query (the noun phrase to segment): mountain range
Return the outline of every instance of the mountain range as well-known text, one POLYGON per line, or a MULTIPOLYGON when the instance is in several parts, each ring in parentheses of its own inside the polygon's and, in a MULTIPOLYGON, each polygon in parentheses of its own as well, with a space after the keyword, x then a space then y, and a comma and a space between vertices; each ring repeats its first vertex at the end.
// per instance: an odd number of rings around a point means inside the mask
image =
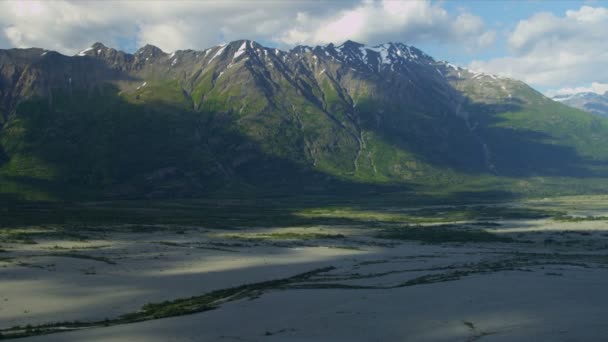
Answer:
POLYGON ((149 44, 131 54, 96 43, 72 57, 39 48, 0 50, 0 176, 3 192, 19 194, 44 194, 109 197, 185 197, 226 191, 295 193, 305 191, 330 192, 362 188, 454 189, 499 189, 520 192, 538 188, 557 188, 581 179, 595 183, 608 175, 608 121, 549 99, 519 80, 476 72, 434 59, 415 47, 393 42, 371 47, 348 40, 341 45, 299 46, 287 51, 265 47, 251 40, 241 40, 199 51, 184 50, 167 53, 149 44))
POLYGON ((603 94, 604 95, 591 92, 582 92, 580 93, 557 95, 551 98, 556 101, 558 101, 574 108, 576 108, 595 114, 603 116, 608 116, 608 91, 603 94))

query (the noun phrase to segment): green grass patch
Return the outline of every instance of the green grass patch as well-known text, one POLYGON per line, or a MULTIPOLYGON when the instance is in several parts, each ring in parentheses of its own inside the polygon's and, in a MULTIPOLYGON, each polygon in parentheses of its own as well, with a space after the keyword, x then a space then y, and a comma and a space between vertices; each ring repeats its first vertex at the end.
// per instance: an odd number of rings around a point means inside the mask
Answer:
POLYGON ((496 206, 476 205, 474 206, 461 206, 426 208, 411 210, 405 210, 399 207, 395 208, 360 209, 352 207, 330 207, 306 209, 296 213, 299 217, 311 219, 340 220, 364 223, 372 223, 376 222, 417 224, 430 223, 441 223, 459 221, 478 221, 473 224, 492 226, 499 224, 490 220, 521 219, 539 219, 564 214, 557 211, 551 210, 509 206, 496 206))
POLYGON ((421 241, 427 243, 465 242, 515 242, 512 238, 495 234, 482 230, 463 229, 452 225, 444 225, 440 226, 408 226, 384 230, 376 236, 386 239, 405 240, 421 241))
POLYGON ((342 234, 334 234, 312 233, 283 232, 276 232, 278 233, 260 234, 256 234, 251 236, 256 239, 273 240, 307 240, 330 239, 342 239, 346 237, 342 234))
POLYGON ((557 216, 553 219, 557 221, 568 222, 576 222, 595 221, 604 221, 608 220, 608 216, 557 216))
POLYGON ((49 256, 58 257, 65 257, 83 259, 92 260, 106 263, 111 265, 115 265, 116 263, 109 259, 104 257, 93 256, 89 255, 74 253, 54 253, 49 255, 49 256))

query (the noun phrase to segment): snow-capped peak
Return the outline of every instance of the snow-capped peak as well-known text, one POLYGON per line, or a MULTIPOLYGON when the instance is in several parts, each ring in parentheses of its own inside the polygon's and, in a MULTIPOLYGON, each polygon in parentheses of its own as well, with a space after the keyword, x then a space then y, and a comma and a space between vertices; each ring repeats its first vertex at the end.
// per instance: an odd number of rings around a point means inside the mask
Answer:
POLYGON ((370 46, 351 41, 350 40, 336 47, 331 44, 321 47, 316 47, 326 51, 326 55, 331 55, 341 60, 349 62, 354 62, 359 61, 367 65, 371 68, 373 64, 382 65, 391 65, 391 71, 397 65, 403 65, 407 62, 422 63, 431 63, 435 61, 432 58, 416 48, 399 43, 386 43, 374 46, 370 46))

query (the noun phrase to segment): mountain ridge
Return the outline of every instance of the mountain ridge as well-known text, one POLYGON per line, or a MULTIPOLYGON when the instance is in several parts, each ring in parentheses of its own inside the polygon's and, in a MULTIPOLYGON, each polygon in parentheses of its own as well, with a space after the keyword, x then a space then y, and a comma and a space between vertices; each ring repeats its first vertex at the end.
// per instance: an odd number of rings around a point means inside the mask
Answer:
POLYGON ((558 101, 567 105, 590 113, 608 117, 608 91, 603 94, 593 93, 595 92, 584 92, 571 94, 557 95, 552 97, 553 100, 558 101))
POLYGON ((282 183, 288 192, 300 183, 326 190, 329 183, 416 187, 453 187, 479 182, 512 184, 510 180, 544 177, 603 177, 608 151, 598 147, 608 127, 606 122, 557 104, 520 81, 472 71, 435 59, 415 47, 393 42, 370 47, 350 40, 340 45, 297 46, 287 51, 265 47, 252 40, 240 40, 202 50, 180 50, 169 53, 149 44, 131 54, 96 43, 71 57, 41 49, 0 50, 0 111, 2 115, 0 176, 14 179, 38 180, 104 189, 107 193, 153 196, 179 196, 200 194, 231 185, 237 188, 269 188, 282 183))

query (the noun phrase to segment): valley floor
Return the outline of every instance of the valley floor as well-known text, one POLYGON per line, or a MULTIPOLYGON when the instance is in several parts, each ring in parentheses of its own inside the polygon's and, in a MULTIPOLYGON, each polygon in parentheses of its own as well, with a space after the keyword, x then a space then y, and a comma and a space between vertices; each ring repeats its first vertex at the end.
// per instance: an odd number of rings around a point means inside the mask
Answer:
POLYGON ((301 215, 359 219, 351 222, 325 220, 318 224, 263 227, 221 227, 173 224, 107 224, 69 229, 56 224, 3 228, 0 238, 0 332, 4 338, 25 337, 23 341, 498 341, 591 341, 608 339, 608 295, 608 198, 599 196, 562 198, 466 207, 444 206, 366 210, 309 210, 301 215))

